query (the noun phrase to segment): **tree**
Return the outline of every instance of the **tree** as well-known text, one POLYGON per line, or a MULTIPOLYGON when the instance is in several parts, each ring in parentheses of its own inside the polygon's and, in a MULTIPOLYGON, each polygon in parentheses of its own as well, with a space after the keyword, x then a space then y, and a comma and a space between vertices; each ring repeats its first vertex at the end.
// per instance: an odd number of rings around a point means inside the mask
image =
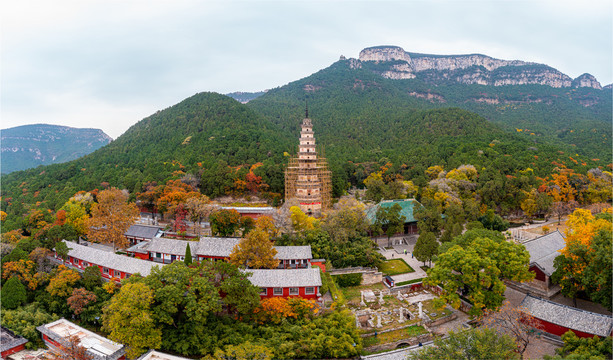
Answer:
POLYGON ((506 288, 502 280, 525 281, 533 279, 534 274, 528 271, 529 255, 524 246, 505 241, 503 236, 496 235, 496 232, 485 230, 471 230, 460 236, 446 246, 442 246, 441 252, 438 256, 436 266, 428 271, 428 278, 423 282, 432 286, 439 285, 443 290, 440 298, 435 300, 440 305, 446 301, 456 308, 460 307, 460 294, 473 304, 470 314, 477 315, 481 314, 482 309, 496 309, 501 306, 504 299, 504 292, 506 288))
POLYGON ((558 225, 560 225, 560 223, 562 216, 566 215, 573 211, 578 205, 579 204, 575 201, 564 202, 562 201, 557 201, 552 203, 551 209, 554 215, 557 217, 558 221, 558 225))
POLYGON ((220 209, 212 212, 209 218, 211 226, 211 230, 213 235, 218 235, 224 237, 232 236, 240 227, 240 214, 236 210, 232 209, 228 210, 224 209, 220 209))
POLYGON ((573 299, 575 306, 578 293, 583 291, 593 300, 610 309, 612 308, 612 277, 610 269, 613 265, 612 255, 613 241, 611 230, 611 221, 601 217, 596 219, 588 210, 578 209, 569 216, 567 223, 568 228, 566 240, 566 246, 554 260, 555 271, 552 276, 552 280, 560 285, 562 294, 573 299))
POLYGON ((294 230, 299 232, 304 231, 311 230, 315 229, 319 227, 319 220, 313 217, 309 216, 302 211, 299 206, 292 206, 290 209, 292 226, 294 230))
POLYGON ((272 217, 268 216, 261 216, 255 220, 255 226, 256 228, 264 231, 268 234, 270 239, 273 239, 279 235, 279 230, 276 226, 272 217))
POLYGON ((384 198, 386 190, 386 185, 382 178, 382 172, 373 172, 363 181, 367 189, 366 192, 366 198, 375 202, 380 202, 384 198))
POLYGON ((96 266, 92 266, 85 268, 82 274, 82 283, 86 289, 92 291, 102 285, 102 277, 99 268, 96 266))
POLYGON ((45 273, 36 273, 36 265, 33 261, 21 259, 22 260, 4 263, 2 270, 2 277, 5 279, 15 277, 27 284, 27 285, 30 290, 34 290, 39 286, 40 282, 44 280, 46 275, 45 273))
POLYGON ((380 234, 384 232, 387 236, 388 240, 388 246, 391 246, 390 237, 395 234, 403 231, 404 224, 406 219, 400 213, 402 209, 399 204, 394 204, 388 207, 381 206, 377 209, 375 222, 373 223, 372 227, 375 232, 380 234))
POLYGON ((524 309, 513 306, 509 301, 505 301, 502 307, 496 311, 487 309, 481 319, 483 325, 488 328, 495 330, 500 334, 504 334, 509 336, 514 339, 517 345, 517 349, 522 359, 525 351, 531 340, 537 336, 535 329, 542 329, 542 325, 524 309))
POLYGON ((73 285, 77 283, 80 279, 79 273, 77 271, 70 269, 63 265, 59 265, 50 275, 49 284, 46 289, 51 296, 58 297, 66 297, 70 295, 73 291, 73 285))
POLYGON ((493 330, 485 328, 471 329, 465 330, 461 330, 457 332, 450 331, 447 338, 436 338, 433 345, 411 353, 408 358, 412 360, 440 359, 459 360, 483 359, 498 360, 518 359, 519 355, 515 352, 516 346, 512 338, 506 335, 499 335, 493 330))
POLYGON ((14 309, 26 302, 26 289, 22 282, 16 277, 12 277, 5 283, 0 294, 1 304, 3 308, 8 309, 14 309))
POLYGON ((420 261, 424 262, 429 261, 431 266, 431 259, 438 254, 438 243, 434 234, 429 232, 420 235, 417 241, 413 251, 415 257, 420 261))
POLYGON ((218 349, 213 355, 208 355, 203 358, 203 360, 269 360, 273 359, 273 351, 265 346, 264 345, 254 344, 248 341, 237 345, 229 345, 225 347, 225 350, 218 349))
POLYGON ((188 243, 186 247, 186 250, 184 260, 185 265, 188 266, 192 264, 192 258, 191 249, 189 243, 188 243))
POLYGON ((600 338, 598 336, 583 338, 578 337, 575 333, 570 330, 561 336, 564 342, 564 346, 555 350, 557 354, 555 357, 545 357, 545 359, 557 360, 568 359, 574 359, 578 360, 581 359, 602 360, 611 359, 613 341, 611 337, 600 338))
POLYGON ((483 225, 487 229, 498 231, 506 231, 509 227, 509 222, 503 220, 502 217, 494 213, 493 209, 488 209, 486 214, 482 216, 478 219, 483 225))
POLYGON ((113 251, 116 247, 123 248, 129 244, 127 239, 124 235, 130 226, 134 224, 136 219, 140 213, 135 204, 127 202, 128 198, 127 194, 120 190, 112 187, 111 189, 102 191, 98 194, 98 202, 92 206, 92 216, 88 223, 89 227, 89 231, 88 235, 90 240, 113 245, 113 251))
POLYGON ((57 255, 61 258, 64 263, 68 257, 68 254, 71 249, 72 251, 72 247, 70 249, 65 241, 61 241, 55 244, 55 251, 57 255))
POLYGON ((352 197, 344 197, 339 200, 339 202, 334 205, 334 209, 327 212, 322 222, 322 228, 329 233, 332 240, 338 243, 345 243, 351 239, 355 239, 359 237, 363 236, 367 233, 369 226, 366 216, 365 205, 352 197))
POLYGON ((161 212, 166 213, 175 214, 178 206, 185 203, 189 197, 193 197, 197 198, 203 196, 191 186, 182 182, 181 180, 169 180, 164 187, 157 201, 157 207, 161 212))
POLYGON ((154 295, 152 289, 142 282, 125 284, 118 293, 112 297, 109 303, 103 310, 103 327, 109 334, 109 339, 126 345, 128 349, 126 354, 130 358, 136 358, 147 349, 152 348, 159 348, 162 341, 162 332, 156 325, 151 307, 154 299, 154 295))
POLYGON ((279 260, 275 258, 277 252, 269 238, 267 233, 260 229, 256 229, 248 233, 234 248, 230 256, 229 261, 236 266, 255 269, 267 268, 272 269, 277 268, 279 264, 279 260))
POLYGON ((438 206, 435 200, 428 198, 422 198, 422 206, 416 206, 414 210, 414 215, 418 222, 418 226, 420 233, 425 232, 431 232, 435 234, 435 235, 439 234, 442 227, 442 215, 441 210, 438 206))
MULTIPOLYGON (((0 322, 2 326, 11 330, 16 334, 24 337, 30 341, 25 347, 32 349, 35 349, 43 345, 41 336, 35 327, 55 321, 59 318, 57 315, 48 313, 37 303, 32 303, 23 307, 19 307, 13 310, 3 310, 0 318, 0 322)), ((2 292, 4 294, 4 288, 2 292)))
POLYGON ((76 335, 69 335, 61 340, 55 350, 49 352, 49 357, 46 357, 46 359, 53 360, 92 360, 94 357, 87 353, 87 349, 80 345, 82 340, 76 335))
POLYGON ((198 197, 193 196, 188 198, 185 203, 185 207, 187 210, 190 219, 194 224, 198 223, 196 234, 200 235, 201 226, 201 222, 208 217, 215 207, 207 196, 202 195, 198 197))
POLYGON ((252 218, 248 216, 241 216, 240 221, 240 226, 242 229, 242 234, 243 238, 246 235, 255 228, 255 220, 252 218))
POLYGON ((75 315, 79 316, 85 309, 89 305, 97 301, 97 296, 93 293, 83 288, 74 288, 71 295, 67 300, 68 305, 75 315))

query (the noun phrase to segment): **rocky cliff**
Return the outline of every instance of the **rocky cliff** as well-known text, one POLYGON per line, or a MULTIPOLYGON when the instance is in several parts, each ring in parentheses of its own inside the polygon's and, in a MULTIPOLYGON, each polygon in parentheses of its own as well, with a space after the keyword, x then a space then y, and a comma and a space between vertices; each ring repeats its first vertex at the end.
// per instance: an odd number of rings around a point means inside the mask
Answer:
POLYGON ((37 166, 65 162, 76 159, 90 153, 111 142, 111 138, 100 129, 81 129, 62 126, 42 124, 27 125, 1 130, 1 152, 2 156, 1 171, 4 174, 37 166))
MULTIPOLYGON (((358 61, 363 65, 375 64, 371 69, 386 78, 395 79, 406 79, 421 78, 428 82, 451 81, 466 84, 475 84, 499 86, 510 85, 540 84, 558 88, 567 87, 589 87, 601 89, 599 82, 592 76, 588 74, 584 74, 574 80, 557 70, 546 65, 516 60, 502 60, 479 54, 459 55, 432 55, 406 52, 402 48, 395 46, 378 46, 364 49, 360 52, 358 61)), ((361 67, 353 63, 352 68, 361 67)))

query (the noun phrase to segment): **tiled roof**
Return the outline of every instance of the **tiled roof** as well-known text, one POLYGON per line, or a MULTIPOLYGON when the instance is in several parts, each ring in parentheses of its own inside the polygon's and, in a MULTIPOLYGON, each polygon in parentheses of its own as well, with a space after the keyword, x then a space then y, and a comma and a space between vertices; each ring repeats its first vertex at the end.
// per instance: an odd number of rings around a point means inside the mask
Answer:
POLYGON ((243 271, 252 273, 249 279, 253 285, 260 287, 302 287, 321 286, 322 284, 320 273, 320 269, 317 267, 312 268, 298 269, 289 269, 255 270, 249 269, 243 271))
POLYGON ((256 213, 254 214, 263 213, 261 214, 268 213, 272 214, 276 211, 274 207, 233 207, 227 206, 229 207, 221 207, 221 209, 228 210, 235 210, 241 213, 247 214, 248 213, 256 213))
POLYGON ((141 225, 132 225, 126 232, 124 235, 127 236, 140 238, 149 239, 153 238, 161 232, 162 228, 157 226, 141 225))
POLYGON ((235 246, 239 243, 240 239, 238 238, 224 238, 208 237, 204 237, 200 239, 198 247, 195 251, 192 248, 192 254, 197 254, 201 256, 224 257, 229 257, 230 254, 235 246))
POLYGON ((571 329, 600 336, 610 336, 613 329, 613 317, 595 313, 552 302, 552 301, 541 299, 527 294, 520 305, 525 308, 533 317, 571 329))
MULTIPOLYGON (((190 244, 192 256, 229 257, 234 248, 241 240, 237 238, 225 238, 203 237, 198 241, 190 241, 162 238, 153 238, 150 242, 138 244, 128 249, 129 252, 149 252, 169 254, 179 256, 184 256, 187 244, 190 244)), ((276 246, 277 255, 274 257, 280 260, 303 259, 312 259, 312 254, 310 245, 306 246, 276 246)))
POLYGON ((24 344, 29 341, 21 336, 15 334, 10 330, 0 326, 0 351, 3 352, 16 347, 24 344))
POLYGON ((193 256, 194 256, 199 245, 199 242, 195 241, 178 240, 174 239, 160 238, 154 238, 141 249, 151 252, 168 254, 180 256, 184 256, 188 242, 190 244, 190 248, 193 256))
POLYGON ((140 273, 143 276, 148 276, 154 266, 163 266, 163 264, 156 263, 149 261, 121 255, 118 255, 112 252, 105 251, 63 240, 70 249, 68 255, 75 258, 91 263, 130 274, 140 273))
POLYGON ((555 270, 553 263, 555 258, 561 253, 557 251, 563 249, 566 245, 564 237, 558 230, 549 234, 524 242, 523 244, 530 254, 530 264, 536 264, 550 277, 555 270))
POLYGON ((413 199, 403 199, 399 200, 384 200, 375 206, 367 210, 366 216, 370 223, 374 223, 376 219, 376 213, 380 207, 390 207, 396 204, 401 205, 401 210, 400 215, 405 217, 405 223, 415 222, 417 221, 413 214, 415 207, 419 207, 422 206, 417 200, 413 199))
POLYGON ((303 259, 312 259, 311 245, 306 246, 277 246, 273 247, 278 251, 275 257, 280 260, 303 259))

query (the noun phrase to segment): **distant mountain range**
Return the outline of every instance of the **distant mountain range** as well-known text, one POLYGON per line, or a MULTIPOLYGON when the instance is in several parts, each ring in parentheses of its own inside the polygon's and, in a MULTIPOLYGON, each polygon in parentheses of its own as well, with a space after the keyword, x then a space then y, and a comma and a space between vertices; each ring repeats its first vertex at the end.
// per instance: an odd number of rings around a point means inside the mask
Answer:
POLYGON ((88 154, 111 142, 112 138, 99 129, 82 129, 63 126, 42 124, 20 126, 1 130, 1 173, 5 174, 38 166, 66 162, 88 154))

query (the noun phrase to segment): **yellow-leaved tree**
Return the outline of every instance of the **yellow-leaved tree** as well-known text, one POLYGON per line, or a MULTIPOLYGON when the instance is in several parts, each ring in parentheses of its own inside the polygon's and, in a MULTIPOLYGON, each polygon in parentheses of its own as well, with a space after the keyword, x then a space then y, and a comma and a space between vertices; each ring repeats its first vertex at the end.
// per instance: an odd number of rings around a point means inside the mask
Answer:
POLYGON ((140 213, 137 207, 134 203, 128 203, 128 196, 125 192, 115 188, 99 192, 98 203, 94 204, 91 210, 92 216, 88 222, 89 231, 88 235, 90 240, 113 245, 113 249, 118 248, 124 248, 129 244, 124 234, 135 222, 140 213))
POLYGON ((230 263, 240 267, 244 267, 254 269, 266 268, 271 269, 278 268, 279 260, 275 258, 277 252, 269 238, 268 233, 261 229, 256 228, 248 233, 234 248, 230 256, 230 263))

